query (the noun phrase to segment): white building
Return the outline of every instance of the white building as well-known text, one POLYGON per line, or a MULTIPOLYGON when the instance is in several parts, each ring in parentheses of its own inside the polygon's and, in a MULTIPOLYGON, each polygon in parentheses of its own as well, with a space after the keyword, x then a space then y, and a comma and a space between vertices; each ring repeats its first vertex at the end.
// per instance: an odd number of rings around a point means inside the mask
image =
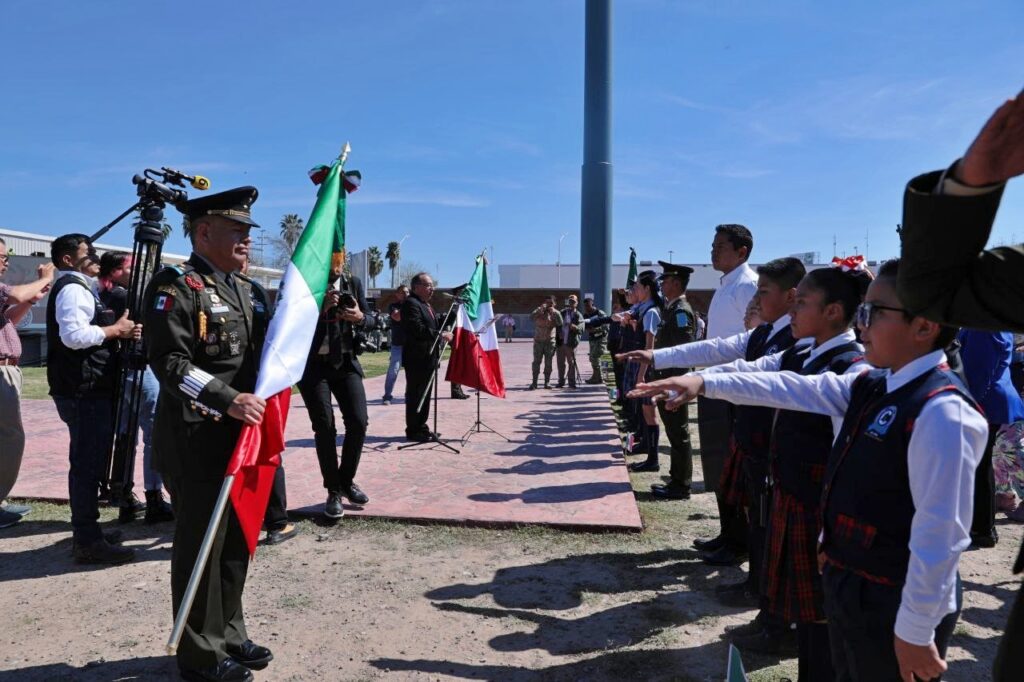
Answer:
MULTIPOLYGON (((52 236, 18 231, 0 228, 0 237, 4 240, 11 255, 36 257, 50 260, 50 244, 57 235, 52 236)), ((276 290, 283 275, 283 270, 275 268, 256 266, 251 266, 248 274, 262 286, 266 289, 276 290)), ((114 251, 132 253, 133 245, 116 245, 97 242, 94 246, 101 254, 108 251, 114 251)), ((179 264, 188 259, 188 255, 175 254, 164 251, 161 255, 164 264, 179 264)), ((19 283, 8 280, 9 284, 19 283)))

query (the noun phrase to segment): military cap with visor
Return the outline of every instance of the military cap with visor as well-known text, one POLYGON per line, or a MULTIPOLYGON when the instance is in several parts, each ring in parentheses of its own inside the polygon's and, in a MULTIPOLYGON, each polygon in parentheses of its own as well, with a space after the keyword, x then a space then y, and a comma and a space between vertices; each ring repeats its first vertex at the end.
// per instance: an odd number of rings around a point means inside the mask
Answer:
POLYGON ((258 196, 258 190, 251 186, 245 186, 210 195, 198 197, 182 204, 178 208, 188 219, 190 223, 205 216, 219 216, 255 227, 259 225, 251 218, 251 208, 258 196))
POLYGON ((695 269, 684 265, 676 264, 658 260, 658 264, 662 267, 663 273, 657 278, 661 281, 668 277, 678 277, 684 285, 688 284, 690 277, 695 269))

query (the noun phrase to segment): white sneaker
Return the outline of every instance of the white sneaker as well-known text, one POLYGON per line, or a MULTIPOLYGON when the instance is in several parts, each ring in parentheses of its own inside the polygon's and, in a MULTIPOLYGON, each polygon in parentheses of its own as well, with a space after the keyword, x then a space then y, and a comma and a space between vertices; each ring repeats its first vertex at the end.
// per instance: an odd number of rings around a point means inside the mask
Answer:
POLYGON ((388 406, 392 404, 392 401, 387 399, 382 399, 382 405, 388 406))

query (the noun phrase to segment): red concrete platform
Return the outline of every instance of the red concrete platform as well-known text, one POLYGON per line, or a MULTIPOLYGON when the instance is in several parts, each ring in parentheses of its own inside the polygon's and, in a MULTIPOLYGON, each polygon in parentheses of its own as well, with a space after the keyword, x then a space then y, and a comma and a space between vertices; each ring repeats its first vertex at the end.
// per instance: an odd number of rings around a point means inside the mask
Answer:
MULTIPOLYGON (((476 400, 450 400, 448 383, 441 383, 438 429, 460 453, 427 444, 404 450, 404 400, 399 396, 391 406, 382 406, 384 376, 365 381, 369 407, 369 432, 356 481, 372 499, 363 509, 346 505, 347 515, 462 523, 502 525, 535 524, 588 529, 641 530, 642 524, 621 451, 605 388, 583 385, 576 389, 525 391, 530 378, 533 344, 526 339, 500 345, 508 393, 504 400, 482 395, 481 419, 512 442, 486 431, 472 434, 466 443, 459 441, 476 421, 476 400)), ((23 406, 27 445, 21 472, 11 496, 62 500, 67 498, 67 433, 50 400, 25 400, 23 406)), ((314 449, 310 424, 299 394, 295 394, 288 423, 285 462, 289 508, 299 513, 320 513, 325 498, 314 449)), ((589 375, 585 344, 577 351, 584 379, 589 375)), ((404 374, 400 374, 394 393, 403 396, 404 374)), ((141 490, 141 453, 138 464, 138 486, 141 490)), ((340 413, 335 416, 342 432, 340 413)))

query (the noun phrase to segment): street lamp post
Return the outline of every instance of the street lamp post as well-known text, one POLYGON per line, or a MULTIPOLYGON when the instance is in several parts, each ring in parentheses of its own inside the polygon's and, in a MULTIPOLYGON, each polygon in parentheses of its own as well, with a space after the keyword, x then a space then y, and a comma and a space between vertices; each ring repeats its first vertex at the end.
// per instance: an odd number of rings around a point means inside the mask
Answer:
POLYGON ((560 257, 562 242, 567 235, 567 233, 562 233, 559 239, 558 244, 558 254, 556 262, 557 284, 557 288, 561 288, 560 269, 560 257))

